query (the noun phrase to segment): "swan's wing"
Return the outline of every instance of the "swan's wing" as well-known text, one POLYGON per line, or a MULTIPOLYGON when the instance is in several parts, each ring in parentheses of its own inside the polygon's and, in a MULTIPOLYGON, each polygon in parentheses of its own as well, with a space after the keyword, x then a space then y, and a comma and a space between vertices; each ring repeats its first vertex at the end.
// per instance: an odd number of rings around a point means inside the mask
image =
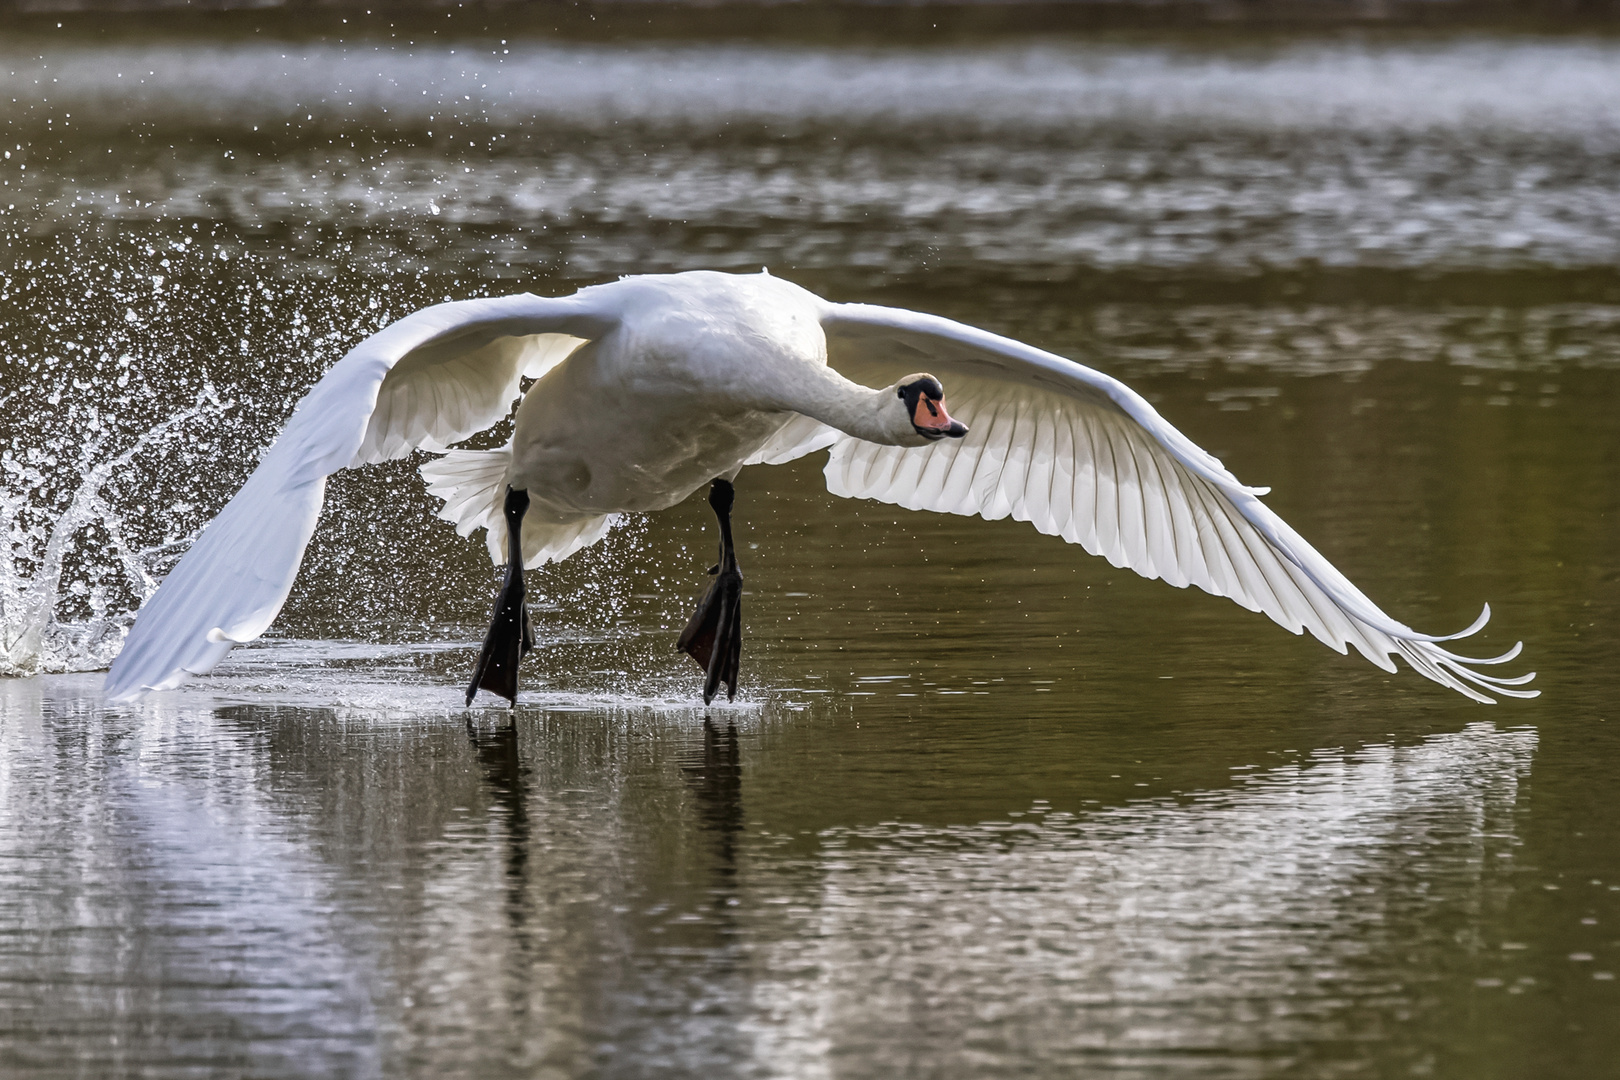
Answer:
POLYGON ((769 439, 753 454, 744 461, 744 465, 767 464, 781 464, 832 445, 844 437, 841 432, 808 416, 796 413, 778 432, 769 439))
POLYGON ((210 670, 235 644, 254 639, 268 628, 289 594, 322 505, 326 477, 340 468, 404 456, 417 447, 440 449, 488 427, 508 413, 524 376, 538 377, 585 340, 602 335, 616 323, 597 289, 590 297, 544 298, 528 295, 445 303, 406 316, 356 346, 314 386, 245 484, 207 528, 142 609, 105 683, 109 700, 131 700, 148 690, 174 687, 188 675, 210 670))
POLYGON ((1531 698, 1539 691, 1519 689, 1534 674, 1508 678, 1483 674, 1469 666, 1502 663, 1518 655, 1520 645, 1490 660, 1461 657, 1439 644, 1474 633, 1488 620, 1489 606, 1471 628, 1448 637, 1419 634, 1387 615, 1259 499, 1267 491, 1244 486, 1217 460, 1170 425, 1144 399, 1117 380, 1065 358, 944 318, 869 305, 829 305, 823 320, 830 364, 848 378, 876 387, 925 369, 943 380, 951 414, 971 428, 967 437, 914 448, 882 446, 846 437, 834 444, 825 472, 830 491, 837 495, 871 498, 917 509, 1027 521, 1119 566, 1182 588, 1191 584, 1265 614, 1296 634, 1306 630, 1342 654, 1351 645, 1384 670, 1395 671, 1392 655, 1402 655, 1417 672, 1476 700, 1490 702, 1489 693, 1531 698))

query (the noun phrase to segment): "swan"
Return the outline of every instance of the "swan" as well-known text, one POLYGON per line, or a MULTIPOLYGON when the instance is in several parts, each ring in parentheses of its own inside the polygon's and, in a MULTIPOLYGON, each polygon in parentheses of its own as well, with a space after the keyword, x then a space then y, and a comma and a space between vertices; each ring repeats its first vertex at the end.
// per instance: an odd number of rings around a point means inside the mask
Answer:
POLYGON ((462 536, 484 528, 491 558, 507 568, 466 700, 487 689, 516 704, 518 664, 534 642, 524 600, 523 572, 601 540, 619 514, 666 509, 708 484, 721 540, 712 582, 677 644, 704 668, 703 702, 736 693, 741 643, 741 577, 730 529, 736 475, 746 465, 783 462, 829 448, 825 477, 831 493, 923 510, 1021 520, 1146 577, 1223 596, 1344 653, 1350 646, 1390 673, 1398 655, 1420 674, 1478 701, 1535 696, 1530 674, 1506 677, 1476 670, 1515 659, 1523 643, 1494 658, 1466 658, 1443 646, 1484 626, 1491 609, 1457 635, 1423 635, 1389 617, 1259 499, 1269 490, 1245 486, 1123 383, 1069 359, 942 317, 882 306, 834 303, 776 276, 695 271, 627 277, 556 298, 528 294, 442 303, 408 315, 358 344, 312 388, 244 484, 142 607, 105 682, 110 701, 129 701, 212 669, 234 645, 260 637, 285 603, 318 518, 327 477, 338 470, 431 451, 420 472, 462 536), (485 452, 451 448, 507 416, 519 397, 510 443, 485 452))

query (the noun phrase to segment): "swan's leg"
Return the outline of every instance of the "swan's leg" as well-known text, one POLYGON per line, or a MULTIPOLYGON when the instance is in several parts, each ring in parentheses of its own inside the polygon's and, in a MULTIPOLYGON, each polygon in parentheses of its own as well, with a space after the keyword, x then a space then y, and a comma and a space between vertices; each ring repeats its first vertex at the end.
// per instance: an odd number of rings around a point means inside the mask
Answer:
POLYGON ((737 562, 731 529, 730 513, 734 499, 734 486, 726 479, 715 479, 708 499, 718 518, 720 531, 720 561, 710 572, 715 578, 677 642, 677 648, 693 657, 706 672, 703 696, 706 705, 711 702, 723 681, 727 686, 728 700, 734 698, 737 686, 741 638, 740 602, 742 577, 737 562))
POLYGON ((470 705, 479 689, 491 690, 515 705, 518 668, 522 657, 533 649, 533 633, 526 607, 521 532, 522 521, 529 504, 528 493, 508 487, 504 505, 504 514, 507 527, 509 559, 503 584, 497 596, 491 625, 484 642, 473 679, 467 690, 466 703, 470 705))

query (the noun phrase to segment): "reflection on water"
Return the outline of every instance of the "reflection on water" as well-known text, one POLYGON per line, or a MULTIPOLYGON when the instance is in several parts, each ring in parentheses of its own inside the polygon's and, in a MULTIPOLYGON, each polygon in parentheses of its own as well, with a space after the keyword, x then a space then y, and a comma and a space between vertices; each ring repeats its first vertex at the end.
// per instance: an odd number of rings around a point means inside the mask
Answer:
POLYGON ((1612 181, 1620 161, 1620 50, 1608 39, 1125 40, 861 47, 427 37, 295 40, 297 16, 273 16, 260 34, 119 42, 67 32, 1 36, 0 317, 0 673, 0 702, 0 1072, 9 1075, 500 1076, 1598 1076, 1612 1070, 1620 949, 1617 699, 1620 251, 1612 181), (419 305, 483 293, 559 290, 635 271, 764 266, 835 297, 913 305, 988 326, 1118 373, 1229 465, 1395 616, 1428 629, 1459 629, 1492 600, 1491 645, 1524 637, 1546 696, 1490 712, 1291 637, 1226 602, 1142 581, 1023 528, 832 500, 811 461, 742 475, 736 528, 751 587, 744 685, 737 705, 702 711, 690 662, 672 649, 713 550, 703 502, 627 522, 598 548, 534 576, 537 635, 518 712, 459 707, 494 587, 483 551, 434 520, 413 461, 339 477, 278 636, 237 652, 211 677, 128 709, 103 709, 97 674, 141 599, 242 479, 301 394, 353 341, 419 305))
MULTIPOLYGON (((825 1074, 829 1060, 856 1050, 900 1057, 982 1053, 1033 1064, 1121 1068, 1219 1049, 1229 1068, 1255 1067, 1280 1054, 1314 1057, 1322 1043, 1387 1036, 1386 1027, 1428 1007, 1422 988, 1467 964, 1438 940, 1414 940, 1414 928, 1440 929, 1500 908, 1515 846, 1511 815, 1536 744, 1534 733, 1475 725, 1412 747, 1317 751, 1295 766, 1237 774, 1236 788, 1079 813, 1053 811, 1041 802, 997 821, 943 828, 891 821, 824 832, 814 895, 797 897, 764 960, 756 993, 783 1022, 772 1034, 771 1054, 788 1076, 825 1074)), ((1418 1052, 1406 1047, 1385 1050, 1394 1064, 1418 1052)))
POLYGON ((704 716, 701 745, 694 745, 682 756, 681 767, 689 782, 697 805, 700 828, 712 834, 715 881, 711 887, 714 904, 719 911, 739 903, 735 887, 738 870, 737 842, 744 826, 739 736, 735 722, 728 722, 723 733, 710 716, 704 716))
MULTIPOLYGON (((1110 1072, 1173 1062, 1197 1074, 1253 1073, 1272 1060, 1333 1060, 1347 1044, 1372 1040, 1386 1064, 1416 1064, 1428 1050, 1392 1037, 1404 1026, 1442 1022, 1450 996, 1492 966, 1522 844, 1515 823, 1538 738, 1480 723, 1411 744, 1311 751, 1277 767, 1241 768, 1217 788, 1121 802, 1032 803, 972 824, 878 819, 851 790, 836 825, 807 838, 792 807, 744 789, 743 755, 763 751, 810 766, 780 723, 679 728, 645 712, 525 714, 493 725, 367 721, 278 706, 177 713, 155 701, 123 716, 103 713, 89 679, 1 683, 6 781, 0 814, 7 924, 45 932, 6 940, 0 963, 12 1058, 43 1063, 73 1044, 83 1063, 217 1062, 221 1041, 266 1075, 524 1075, 527 1068, 650 1067, 799 1076, 831 1074, 848 1060, 929 1068, 975 1056, 989 1073, 1085 1063, 1110 1072), (43 872, 56 884, 49 896, 24 884, 43 872)), ((837 772, 801 776, 837 802, 837 772)), ((905 733, 889 725, 867 754, 905 733)), ((944 742, 936 756, 972 750, 944 742)))

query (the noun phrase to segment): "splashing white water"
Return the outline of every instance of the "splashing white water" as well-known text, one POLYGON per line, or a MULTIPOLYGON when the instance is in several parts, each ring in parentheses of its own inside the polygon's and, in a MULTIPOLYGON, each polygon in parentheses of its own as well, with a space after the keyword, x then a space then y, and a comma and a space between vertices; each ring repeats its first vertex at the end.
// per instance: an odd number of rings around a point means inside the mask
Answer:
POLYGON ((87 671, 107 667, 119 651, 135 613, 112 602, 104 585, 84 589, 83 598, 90 611, 83 621, 66 621, 57 617, 65 565, 77 536, 90 526, 98 526, 110 540, 101 555, 117 567, 137 601, 144 601, 158 586, 155 570, 177 551, 188 547, 194 535, 175 542, 138 547, 126 540, 123 518, 104 496, 106 485, 141 455, 172 442, 195 419, 215 416, 232 406, 207 387, 194 403, 145 432, 121 453, 96 460, 104 448, 99 440, 86 445, 79 463, 83 478, 64 510, 48 528, 30 527, 24 520, 45 479, 26 467, 11 470, 18 487, 0 489, 0 529, 6 540, 0 547, 0 677, 50 672, 87 671))

